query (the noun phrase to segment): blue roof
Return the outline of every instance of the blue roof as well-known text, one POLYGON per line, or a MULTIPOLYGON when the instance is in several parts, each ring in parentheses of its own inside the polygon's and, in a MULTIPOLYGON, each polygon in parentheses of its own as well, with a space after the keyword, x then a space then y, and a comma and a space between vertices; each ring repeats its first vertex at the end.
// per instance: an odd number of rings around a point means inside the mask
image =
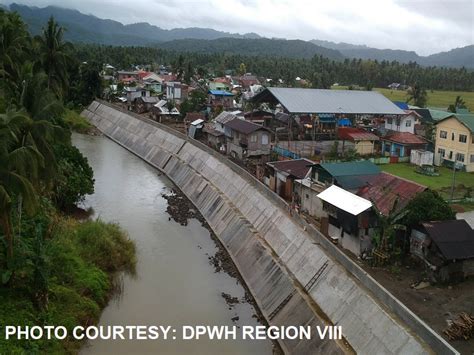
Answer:
POLYGON ((233 96, 233 94, 225 91, 223 90, 209 90, 209 93, 213 95, 222 96, 233 96))
POLYGON ((349 119, 345 118, 341 119, 339 119, 338 122, 338 126, 342 127, 347 126, 351 126, 351 121, 349 119))
POLYGON ((407 103, 399 101, 393 101, 393 103, 401 109, 406 110, 410 109, 409 108, 407 103))

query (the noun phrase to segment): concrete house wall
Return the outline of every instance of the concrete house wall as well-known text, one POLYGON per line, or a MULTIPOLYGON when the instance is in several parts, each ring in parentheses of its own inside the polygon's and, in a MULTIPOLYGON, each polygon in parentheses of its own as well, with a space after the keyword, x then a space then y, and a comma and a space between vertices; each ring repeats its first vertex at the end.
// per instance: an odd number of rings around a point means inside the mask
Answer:
POLYGON ((454 161, 457 153, 464 154, 464 162, 458 161, 459 163, 463 164, 468 172, 474 172, 474 134, 456 118, 452 117, 439 122, 436 126, 436 138, 434 159, 435 165, 442 165, 443 158, 450 161, 454 161), (460 142, 460 135, 467 135, 466 143, 460 142), (447 138, 441 138, 445 136, 447 138))

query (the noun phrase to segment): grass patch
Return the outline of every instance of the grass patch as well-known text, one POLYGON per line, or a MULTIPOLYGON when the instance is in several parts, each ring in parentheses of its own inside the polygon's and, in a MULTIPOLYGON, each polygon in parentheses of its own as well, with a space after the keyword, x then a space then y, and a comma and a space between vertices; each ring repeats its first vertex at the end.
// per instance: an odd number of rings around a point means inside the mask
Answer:
POLYGON ((72 130, 77 132, 80 133, 87 134, 93 127, 87 120, 74 110, 66 109, 64 116, 64 120, 72 130))
MULTIPOLYGON (((415 167, 408 163, 399 163, 397 164, 390 164, 380 165, 380 168, 384 171, 392 174, 415 182, 426 186, 438 192, 445 198, 450 198, 450 189, 452 184, 453 170, 445 167, 438 167, 439 176, 427 176, 415 172, 415 167)), ((467 188, 474 188, 474 173, 471 173, 456 171, 455 192, 455 198, 463 198, 465 193, 467 192, 467 188)))
MULTIPOLYGON (((33 306, 28 279, 28 270, 19 272, 14 281, 8 288, 0 286, 0 317, 2 324, 23 326, 28 325, 65 325, 69 334, 76 325, 88 325, 97 323, 102 309, 107 303, 114 289, 117 271, 134 272, 136 263, 135 252, 135 245, 117 225, 105 223, 99 220, 80 222, 70 219, 61 219, 50 239, 45 242, 45 255, 48 277, 48 304, 46 310, 40 311, 33 306)), ((0 354, 25 353, 77 353, 81 343, 70 338, 62 341, 54 339, 26 340, 5 340, 3 326, 0 332, 0 354)))
MULTIPOLYGON (((474 111, 474 92, 461 91, 457 91, 427 90, 427 106, 434 107, 443 108, 447 108, 449 105, 454 104, 455 100, 458 95, 462 97, 470 111, 474 111)), ((384 96, 393 101, 400 101, 405 102, 407 98, 407 93, 403 90, 393 90, 386 88, 375 88, 372 90, 382 93, 384 96)), ((336 87, 331 87, 334 89, 347 89, 347 86, 338 86, 336 87)))

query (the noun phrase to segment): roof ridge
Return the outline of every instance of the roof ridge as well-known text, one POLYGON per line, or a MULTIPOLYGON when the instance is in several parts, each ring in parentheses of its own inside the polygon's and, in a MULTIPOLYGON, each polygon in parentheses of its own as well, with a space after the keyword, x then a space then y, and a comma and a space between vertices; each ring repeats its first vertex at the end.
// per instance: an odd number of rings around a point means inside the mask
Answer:
POLYGON ((407 179, 390 173, 383 171, 379 172, 385 174, 386 174, 404 181, 409 182, 415 185, 417 185, 421 187, 423 187, 427 189, 428 187, 424 185, 418 183, 412 180, 407 179))

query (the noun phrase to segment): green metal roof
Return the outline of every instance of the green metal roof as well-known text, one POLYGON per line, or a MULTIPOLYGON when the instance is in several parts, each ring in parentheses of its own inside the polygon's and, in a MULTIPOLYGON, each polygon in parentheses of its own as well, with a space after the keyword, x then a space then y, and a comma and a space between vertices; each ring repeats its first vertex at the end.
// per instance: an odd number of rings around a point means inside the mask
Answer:
POLYGON ((455 114, 455 117, 458 118, 459 121, 469 128, 470 131, 474 133, 474 114, 455 114))
POLYGON ((453 113, 441 110, 431 109, 430 107, 429 111, 431 116, 434 121, 439 121, 452 116, 454 115, 453 113))
POLYGON ((334 177, 346 176, 357 175, 366 175, 377 174, 381 171, 379 167, 373 163, 369 161, 357 161, 353 162, 327 163, 320 163, 319 165, 323 168, 334 177))

